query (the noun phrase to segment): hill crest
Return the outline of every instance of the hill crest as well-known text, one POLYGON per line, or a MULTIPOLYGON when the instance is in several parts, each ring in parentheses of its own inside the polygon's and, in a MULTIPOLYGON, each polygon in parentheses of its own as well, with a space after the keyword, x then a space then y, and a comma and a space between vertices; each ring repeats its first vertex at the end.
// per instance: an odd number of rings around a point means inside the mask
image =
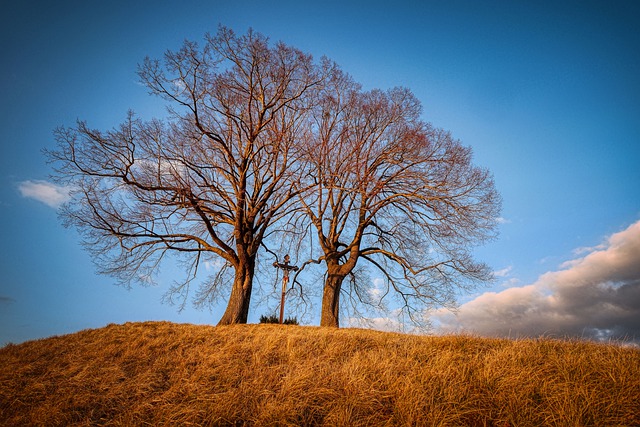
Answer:
POLYGON ((114 325, 0 348, 0 425, 102 425, 107 424, 130 425, 355 425, 480 425, 493 426, 534 425, 640 425, 640 350, 578 341, 489 339, 465 336, 418 336, 367 330, 270 325, 202 326, 161 322, 148 322, 114 325))

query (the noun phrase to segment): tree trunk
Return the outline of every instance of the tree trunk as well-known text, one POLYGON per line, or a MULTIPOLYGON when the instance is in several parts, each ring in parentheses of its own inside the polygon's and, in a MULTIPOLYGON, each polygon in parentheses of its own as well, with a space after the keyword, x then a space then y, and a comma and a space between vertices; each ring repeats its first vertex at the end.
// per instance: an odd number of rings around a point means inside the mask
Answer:
POLYGON ((252 288, 252 282, 254 274, 254 270, 255 266, 254 259, 250 259, 250 261, 242 263, 236 270, 234 281, 229 300, 226 310, 217 325, 242 324, 247 324, 252 288))
POLYGON ((333 274, 328 270, 328 275, 324 285, 322 306, 321 313, 321 319, 320 326, 333 327, 339 327, 339 302, 341 287, 343 281, 345 277, 345 275, 333 274))

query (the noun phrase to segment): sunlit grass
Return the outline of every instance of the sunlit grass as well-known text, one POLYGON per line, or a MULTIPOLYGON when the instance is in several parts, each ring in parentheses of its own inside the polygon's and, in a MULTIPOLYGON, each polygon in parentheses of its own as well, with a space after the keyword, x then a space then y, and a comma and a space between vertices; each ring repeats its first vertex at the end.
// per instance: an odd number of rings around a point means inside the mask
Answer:
POLYGON ((634 348, 574 341, 489 339, 465 336, 427 337, 363 330, 271 325, 249 325, 214 327, 159 323, 129 323, 0 348, 0 425, 216 425, 439 426, 627 426, 640 425, 640 351, 634 348))

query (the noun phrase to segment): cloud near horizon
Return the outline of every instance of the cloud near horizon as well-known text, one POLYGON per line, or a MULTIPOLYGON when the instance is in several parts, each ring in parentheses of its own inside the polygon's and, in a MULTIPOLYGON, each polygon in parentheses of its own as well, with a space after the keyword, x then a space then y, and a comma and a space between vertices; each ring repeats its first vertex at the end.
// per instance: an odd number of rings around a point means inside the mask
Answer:
POLYGON ((500 292, 487 292, 460 306, 456 314, 443 309, 434 313, 431 318, 438 331, 445 333, 460 332, 476 333, 480 335, 502 337, 568 336, 595 339, 640 340, 640 220, 623 231, 611 235, 603 244, 590 248, 582 248, 573 254, 581 256, 560 265, 559 270, 544 273, 533 284, 510 288, 500 292))
POLYGON ((18 190, 23 197, 30 198, 39 201, 55 209, 59 208, 64 203, 70 199, 70 189, 67 187, 61 186, 42 180, 28 180, 18 183, 18 190))

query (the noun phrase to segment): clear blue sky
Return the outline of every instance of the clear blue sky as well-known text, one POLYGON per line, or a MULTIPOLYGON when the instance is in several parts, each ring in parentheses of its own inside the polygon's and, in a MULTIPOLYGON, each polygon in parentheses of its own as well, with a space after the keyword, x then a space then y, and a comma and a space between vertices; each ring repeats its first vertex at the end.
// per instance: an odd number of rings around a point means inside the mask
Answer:
MULTIPOLYGON (((409 87, 423 103, 425 120, 445 129, 474 149, 476 163, 492 170, 504 203, 499 239, 476 251, 497 273, 500 281, 463 298, 459 317, 437 312, 432 319, 441 331, 468 330, 488 335, 554 333, 593 336, 640 335, 640 109, 640 3, 633 1, 429 1, 419 2, 331 1, 315 2, 293 1, 85 1, 40 2, 27 0, 4 4, 0 20, 0 221, 2 244, 0 263, 0 345, 128 321, 153 320, 215 324, 222 313, 221 306, 199 312, 189 306, 182 312, 160 301, 171 277, 157 288, 118 288, 109 277, 97 276, 74 231, 62 228, 54 207, 61 197, 46 182, 51 171, 40 150, 54 147, 52 131, 58 125, 73 125, 78 117, 103 130, 119 124, 130 107, 146 118, 163 113, 163 107, 137 83, 136 67, 145 56, 158 57, 166 50, 178 48, 184 39, 200 40, 221 23, 243 34, 250 26, 275 41, 281 40, 316 56, 328 55, 367 88, 409 87)), ((249 321, 256 321, 263 310, 253 310, 249 321)))

